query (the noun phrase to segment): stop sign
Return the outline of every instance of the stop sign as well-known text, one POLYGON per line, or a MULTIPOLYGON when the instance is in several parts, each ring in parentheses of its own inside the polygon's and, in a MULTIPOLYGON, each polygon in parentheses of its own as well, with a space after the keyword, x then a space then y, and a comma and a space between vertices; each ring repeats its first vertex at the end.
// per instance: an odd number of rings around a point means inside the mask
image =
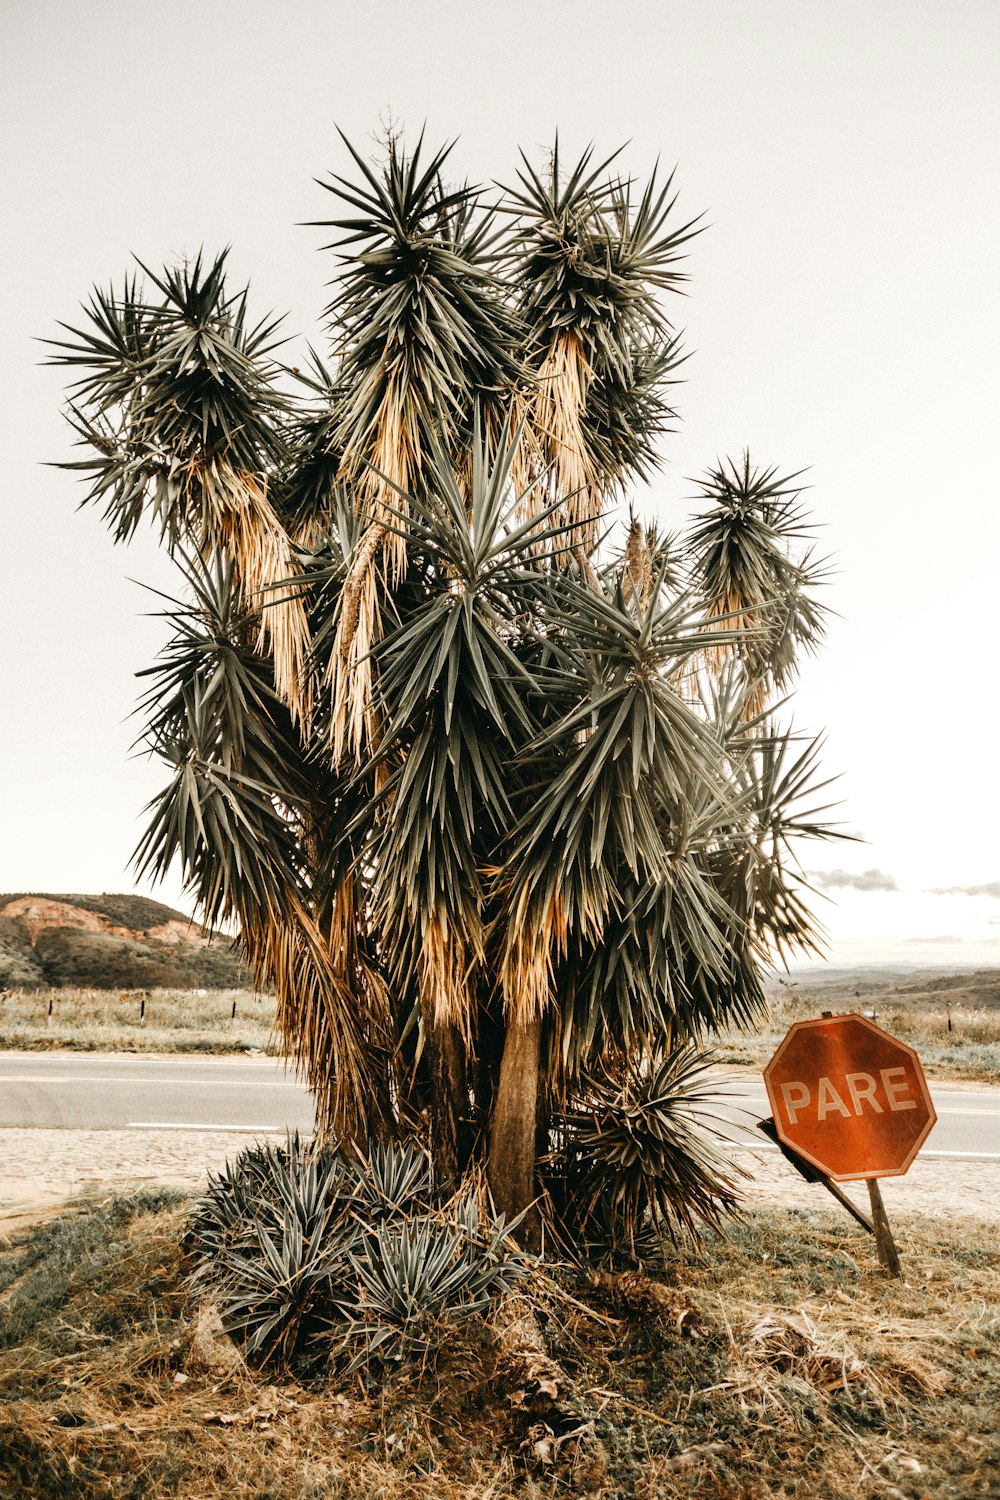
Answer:
POLYGON ((851 1014, 794 1023, 763 1072, 778 1138, 830 1178, 841 1181, 905 1174, 937 1119, 916 1052, 858 1014, 851 1014))

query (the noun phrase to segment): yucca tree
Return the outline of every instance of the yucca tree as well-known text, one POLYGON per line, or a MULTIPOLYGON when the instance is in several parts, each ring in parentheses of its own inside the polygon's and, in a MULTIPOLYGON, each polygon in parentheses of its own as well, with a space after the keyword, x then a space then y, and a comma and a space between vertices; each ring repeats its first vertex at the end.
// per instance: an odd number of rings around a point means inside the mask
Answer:
MULTIPOLYGON (((750 1024, 763 1012, 761 969, 776 955, 817 943, 794 853, 796 840, 830 833, 812 799, 816 745, 798 743, 771 711, 823 629, 795 482, 742 461, 712 470, 699 488, 703 509, 686 536, 662 537, 633 517, 616 529, 612 506, 659 465, 681 353, 668 307, 695 224, 676 221, 671 185, 638 187, 588 151, 566 170, 558 152, 494 193, 445 182, 448 154, 392 142, 377 166, 350 150, 355 176, 326 182, 337 203, 330 353, 294 370, 281 363, 278 325, 248 322, 246 294, 228 289, 224 255, 93 293, 84 328, 67 328, 53 358, 79 370, 69 413, 89 455, 77 465, 118 541, 150 517, 183 575, 170 644, 148 674, 144 741, 170 768, 136 858, 139 870, 161 877, 176 862, 206 921, 236 927, 260 981, 277 992, 280 1035, 314 1090, 320 1131, 357 1142, 424 1129, 445 1177, 484 1162, 500 1208, 521 1211, 536 1192, 535 1151, 550 1149, 548 1121, 646 1076, 682 1081, 679 1053, 727 1022, 750 1024)), ((691 1203, 706 1203, 704 1154, 690 1152, 691 1203)))

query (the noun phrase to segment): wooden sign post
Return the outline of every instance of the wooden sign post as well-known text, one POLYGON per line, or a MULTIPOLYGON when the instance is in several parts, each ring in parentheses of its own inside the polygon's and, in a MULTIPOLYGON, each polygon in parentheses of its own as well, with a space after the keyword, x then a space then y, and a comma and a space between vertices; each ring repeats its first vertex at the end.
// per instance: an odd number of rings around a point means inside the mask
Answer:
POLYGON ((898 1278, 902 1276, 898 1253, 885 1209, 877 1179, 873 1177, 867 1180, 878 1256, 881 1264, 889 1270, 890 1274, 898 1278))
POLYGON ((773 1116, 774 1136, 796 1166, 796 1157, 842 1201, 845 1196, 832 1185, 842 1181, 866 1180, 872 1215, 870 1227, 852 1204, 851 1211, 874 1233, 880 1262, 896 1277, 902 1273, 877 1179, 906 1173, 937 1119, 917 1053, 860 1015, 827 1016, 793 1024, 763 1072, 773 1116))

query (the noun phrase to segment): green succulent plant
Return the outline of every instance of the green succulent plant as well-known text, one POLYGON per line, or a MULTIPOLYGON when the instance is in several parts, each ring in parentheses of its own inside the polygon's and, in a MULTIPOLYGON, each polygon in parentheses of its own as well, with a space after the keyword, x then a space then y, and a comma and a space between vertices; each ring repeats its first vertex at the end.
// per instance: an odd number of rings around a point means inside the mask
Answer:
POLYGON ((585 1077, 567 1105, 553 1120, 554 1145, 542 1162, 556 1233, 567 1247, 599 1257, 639 1259, 653 1251, 663 1237, 697 1239, 702 1223, 717 1227, 738 1207, 740 1170, 729 1159, 714 1106, 718 1088, 709 1075, 711 1057, 691 1047, 679 1047, 640 1069, 626 1062, 619 1070, 585 1077))
POLYGON ((454 1197, 437 1190, 426 1150, 410 1144, 383 1143, 364 1155, 356 1149, 342 1152, 291 1136, 284 1142, 250 1146, 211 1178, 189 1221, 185 1244, 195 1263, 190 1283, 216 1300, 224 1328, 242 1345, 248 1359, 260 1365, 315 1367, 334 1359, 353 1369, 427 1355, 443 1329, 483 1314, 492 1302, 525 1275, 530 1264, 510 1238, 512 1225, 481 1210, 470 1189, 454 1197))

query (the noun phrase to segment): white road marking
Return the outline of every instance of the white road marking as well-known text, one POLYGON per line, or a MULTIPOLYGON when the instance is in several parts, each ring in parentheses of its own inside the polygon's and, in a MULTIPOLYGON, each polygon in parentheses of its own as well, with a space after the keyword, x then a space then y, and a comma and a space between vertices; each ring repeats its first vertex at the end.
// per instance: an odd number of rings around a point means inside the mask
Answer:
POLYGON ((230 1079, 170 1078, 154 1074, 144 1075, 69 1075, 63 1076, 46 1074, 42 1075, 15 1074, 11 1075, 0 1075, 0 1083, 16 1083, 73 1085, 80 1086, 92 1084, 146 1085, 151 1083, 171 1087, 197 1086, 214 1088, 220 1086, 238 1087, 258 1089, 266 1087, 287 1088, 299 1088, 293 1079, 263 1080, 230 1079))
POLYGON ((920 1151, 917 1161, 922 1156, 939 1158, 946 1157, 967 1158, 989 1160, 1000 1160, 1000 1153, 939 1150, 920 1151))
POLYGON ((936 1112, 939 1116, 958 1116, 962 1115, 966 1116, 983 1117, 1000 1117, 1000 1111, 996 1110, 956 1109, 951 1109, 935 1106, 936 1112))
MULTIPOLYGON (((977 1109, 953 1108, 937 1103, 932 1093, 931 1097, 935 1107, 935 1111, 939 1118, 945 1116, 969 1116, 985 1118, 1000 1118, 1000 1109, 977 1109)), ((736 1099, 746 1100, 750 1104, 757 1104, 766 1105, 768 1101, 765 1095, 741 1094, 743 1095, 723 1095, 717 1096, 724 1102, 735 1103, 736 1099)))
MULTIPOLYGON (((992 1160, 1000 1160, 1000 1153, 994 1152, 982 1152, 953 1150, 926 1150, 920 1152, 915 1160, 919 1160, 927 1158, 950 1158, 992 1160)), ((751 1151, 778 1151, 781 1147, 772 1143, 744 1143, 735 1141, 731 1143, 739 1149, 751 1151)))
POLYGON ((37 1060, 45 1056, 61 1061, 82 1058, 86 1060, 80 1067, 81 1074, 88 1078, 105 1076, 90 1069, 107 1068, 120 1071, 120 1065, 154 1066, 160 1063, 179 1072, 188 1070, 205 1071, 213 1068, 222 1071, 246 1073, 254 1071, 286 1071, 292 1077, 296 1072, 291 1063, 272 1054, 256 1058, 241 1057, 233 1058, 230 1054, 206 1055, 191 1053, 162 1054, 138 1052, 124 1052, 119 1054, 67 1053, 54 1051, 50 1053, 18 1054, 0 1052, 0 1067, 9 1067, 28 1055, 37 1060))
POLYGON ((120 1128, 136 1129, 179 1130, 206 1132, 247 1133, 286 1133, 286 1126, 264 1125, 239 1125, 172 1122, 129 1122, 126 1126, 120 1128))

